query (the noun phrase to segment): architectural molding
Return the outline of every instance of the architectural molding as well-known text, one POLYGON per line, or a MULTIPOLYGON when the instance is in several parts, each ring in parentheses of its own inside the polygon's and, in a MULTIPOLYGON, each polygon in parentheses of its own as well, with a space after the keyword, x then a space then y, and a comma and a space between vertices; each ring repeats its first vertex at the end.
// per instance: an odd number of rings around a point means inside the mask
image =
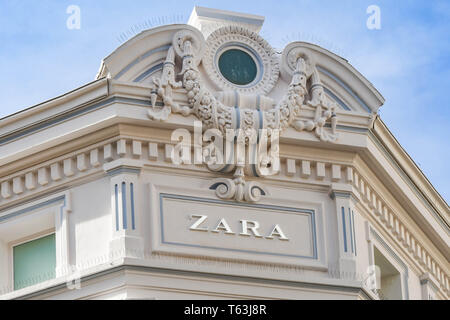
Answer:
POLYGON ((438 279, 440 286, 441 293, 445 296, 449 296, 448 275, 446 272, 446 266, 437 262, 425 247, 425 244, 419 240, 419 236, 408 227, 399 217, 395 210, 374 190, 372 185, 363 178, 356 169, 354 173, 353 183, 354 191, 361 203, 366 209, 392 238, 401 248, 404 248, 404 252, 412 258, 417 264, 422 272, 428 272, 438 279))
MULTIPOLYGON (((350 299, 357 299, 370 300, 375 298, 373 294, 360 287, 359 283, 354 281, 334 281, 331 279, 327 282, 318 282, 318 279, 312 279, 302 278, 294 281, 290 279, 281 280, 267 279, 260 277, 249 277, 237 275, 225 277, 219 274, 205 273, 203 272, 187 271, 142 265, 137 265, 137 261, 130 259, 126 259, 123 264, 114 266, 109 266, 101 270, 93 270, 88 273, 82 275, 80 281, 81 288, 88 288, 92 281, 97 281, 103 278, 108 279, 119 273, 129 275, 140 275, 151 274, 163 276, 180 281, 187 279, 196 279, 202 282, 211 281, 215 283, 244 284, 246 283, 260 286, 268 290, 272 288, 280 289, 285 287, 291 290, 305 290, 309 292, 317 290, 337 294, 341 294, 343 289, 350 299)), ((15 300, 24 300, 43 297, 51 298, 53 296, 63 292, 68 293, 67 284, 63 281, 59 283, 55 281, 55 283, 42 288, 19 295, 12 293, 2 296, 2 299, 15 300)), ((238 295, 217 291, 213 292, 194 290, 185 290, 184 292, 191 295, 202 293, 210 295, 212 294, 218 297, 255 299, 260 297, 253 295, 238 295)), ((105 294, 116 291, 110 289, 99 293, 91 295, 87 298, 100 298, 105 294)), ((130 290, 135 286, 129 285, 130 290)), ((180 290, 171 290, 167 290, 180 292, 180 290)))
MULTIPOLYGON (((352 165, 344 166, 328 162, 282 158, 281 162, 282 166, 281 170, 284 174, 272 177, 267 181, 291 181, 295 183, 309 184, 322 183, 329 184, 337 181, 349 184, 353 186, 352 192, 347 194, 355 194, 358 199, 367 206, 368 210, 417 263, 424 272, 428 272, 436 278, 440 285, 440 290, 448 295, 448 276, 445 272, 445 267, 436 261, 413 232, 405 225, 392 208, 367 181, 352 165)), ((127 139, 112 138, 110 143, 99 144, 96 148, 83 150, 80 154, 75 152, 72 156, 61 156, 57 162, 49 162, 43 166, 23 171, 19 176, 14 175, 0 181, 1 191, 0 206, 7 207, 13 205, 15 200, 30 198, 54 188, 54 184, 61 186, 70 184, 81 177, 90 175, 96 172, 103 172, 110 170, 100 167, 105 163, 118 159, 129 157, 131 161, 135 161, 134 167, 142 167, 146 165, 144 160, 154 161, 159 158, 160 143, 127 139), (142 150, 142 143, 146 144, 146 156, 142 150), (125 145, 126 150, 121 151, 121 146, 125 145)), ((159 164, 169 168, 174 166, 163 161, 159 164)))
MULTIPOLYGON (((364 287, 365 271, 374 261, 362 240, 377 242, 381 254, 399 268, 404 277, 403 298, 449 299, 449 208, 381 121, 377 112, 385 100, 370 83, 344 59, 320 47, 302 42, 289 43, 279 54, 258 33, 263 21, 261 17, 197 8, 192 15, 191 25, 170 25, 144 31, 118 48, 102 62, 97 80, 62 96, 0 120, 0 226, 28 215, 33 210, 50 208, 40 227, 31 219, 15 227, 23 231, 24 239, 55 225, 57 239, 57 278, 1 297, 7 298, 66 297, 126 297, 136 290, 136 279, 144 280, 146 293, 174 293, 235 297, 252 297, 248 289, 259 287, 285 289, 331 297, 378 298, 364 287), (227 80, 217 64, 221 55, 231 49, 254 60, 257 74, 249 61, 249 75, 233 82, 227 80), (242 282, 239 295, 231 291, 183 286, 175 288, 155 283, 171 277, 208 285, 207 279, 224 286, 231 282, 242 282), (67 272, 72 276, 74 269, 85 283, 98 279, 102 290, 87 289, 73 293, 64 288, 67 272), (228 137, 222 150, 213 148, 216 137, 212 132, 228 137), (121 289, 113 286, 109 280, 121 279, 124 271, 130 275, 121 289), (197 217, 209 217, 200 228, 194 227, 197 217)), ((4 270, 15 229, 2 229, 6 242, 0 240, 0 268, 4 270)), ((12 275, 9 271, 0 275, 0 283, 12 275)))
POLYGON ((391 160, 400 174, 416 194, 430 210, 438 222, 443 225, 449 235, 450 235, 450 223, 449 219, 450 215, 450 209, 448 205, 436 191, 419 168, 395 139, 379 117, 378 116, 374 124, 374 139, 379 146, 384 152, 387 157, 391 160), (445 215, 439 214, 439 212, 446 212, 449 214, 445 215), (422 190, 426 190, 426 192, 420 191, 422 190))
POLYGON ((246 94, 267 95, 277 83, 279 75, 279 58, 274 50, 269 43, 256 33, 245 28, 236 26, 226 26, 216 30, 210 34, 206 41, 206 51, 203 58, 203 63, 206 73, 221 91, 235 91, 246 94), (225 79, 221 74, 217 63, 218 55, 228 48, 234 46, 240 47, 254 53, 256 61, 259 65, 259 74, 255 80, 255 82, 245 86, 240 86, 234 85, 225 79))
MULTIPOLYGON (((69 272, 71 263, 71 255, 69 241, 69 220, 72 213, 72 198, 70 190, 47 196, 35 199, 24 205, 4 210, 0 210, 0 228, 17 228, 17 219, 34 219, 34 215, 43 211, 48 210, 53 216, 53 225, 51 229, 55 233, 56 259, 56 268, 55 272, 57 277, 61 277, 69 272), (49 208, 57 208, 54 212, 49 208)), ((12 291, 13 286, 12 279, 6 283, 0 283, 0 294, 8 291, 12 291)), ((13 241, 19 240, 23 231, 15 235, 13 241)), ((40 225, 35 227, 42 230, 38 232, 49 231, 40 225)), ((5 241, 4 237, 9 235, 1 234, 0 241, 5 241)), ((11 243, 11 238, 8 242, 11 243)))

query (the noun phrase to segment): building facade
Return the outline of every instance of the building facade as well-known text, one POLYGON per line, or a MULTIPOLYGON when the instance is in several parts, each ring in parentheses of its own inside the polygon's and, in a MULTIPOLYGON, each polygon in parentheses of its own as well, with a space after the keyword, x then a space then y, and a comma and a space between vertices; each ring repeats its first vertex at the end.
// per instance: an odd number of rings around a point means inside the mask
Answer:
POLYGON ((95 81, 73 91, 0 120, 0 299, 427 299, 449 299, 449 207, 389 131, 377 113, 385 99, 348 61, 318 46, 303 42, 292 42, 279 52, 258 34, 264 17, 196 7, 187 25, 168 25, 146 30, 122 45, 103 60, 95 81))

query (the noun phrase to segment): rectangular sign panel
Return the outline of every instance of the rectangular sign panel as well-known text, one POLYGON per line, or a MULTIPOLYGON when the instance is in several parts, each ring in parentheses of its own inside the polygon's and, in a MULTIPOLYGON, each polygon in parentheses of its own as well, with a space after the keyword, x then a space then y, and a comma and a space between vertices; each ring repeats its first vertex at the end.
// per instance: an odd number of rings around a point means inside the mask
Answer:
POLYGON ((228 202, 219 200, 160 193, 159 198, 159 242, 153 245, 155 251, 175 253, 186 255, 197 255, 256 261, 276 262, 290 264, 299 264, 305 260, 317 260, 317 249, 316 222, 314 210, 269 205, 228 202))

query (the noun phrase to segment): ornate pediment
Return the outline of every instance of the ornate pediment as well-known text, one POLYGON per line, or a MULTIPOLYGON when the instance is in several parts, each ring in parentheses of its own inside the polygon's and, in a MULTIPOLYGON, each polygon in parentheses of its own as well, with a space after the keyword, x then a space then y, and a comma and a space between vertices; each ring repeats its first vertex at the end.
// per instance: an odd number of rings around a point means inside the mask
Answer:
MULTIPOLYGON (((297 43, 289 45, 283 53, 281 63, 282 68, 291 78, 290 84, 286 89, 283 97, 277 104, 267 95, 277 83, 279 75, 279 60, 273 48, 257 34, 241 27, 229 26, 213 32, 205 43, 201 35, 190 30, 181 30, 175 34, 164 65, 161 77, 152 79, 154 88, 151 95, 152 105, 149 115, 152 120, 166 120, 171 113, 180 113, 186 116, 193 115, 201 120, 205 129, 215 128, 225 134, 226 129, 260 129, 283 130, 291 126, 297 130, 314 132, 322 141, 335 142, 338 136, 336 132, 337 117, 335 111, 338 105, 325 95, 318 71, 310 54, 297 43), (254 77, 244 84, 233 82, 225 74, 231 66, 225 64, 222 69, 218 62, 222 55, 230 51, 249 56, 256 66, 254 77), (187 91, 188 105, 181 105, 174 101, 173 91, 182 87, 187 91), (206 71, 206 75, 220 90, 213 92, 208 89, 198 69, 201 62, 206 71), (306 120, 302 118, 302 109, 312 109, 316 112, 313 118, 306 120), (180 73, 176 74, 177 61, 176 57, 180 58, 180 73), (156 105, 160 100, 163 105, 162 109, 156 105), (239 113, 238 117, 233 117, 232 113, 239 113), (328 121, 330 129, 324 129, 328 121)), ((236 63, 243 59, 236 55, 236 63)))
POLYGON ((197 10, 190 20, 191 25, 172 25, 145 31, 129 41, 105 59, 99 76, 107 76, 117 81, 132 82, 150 86, 148 116, 151 121, 173 122, 171 115, 178 114, 198 122, 206 138, 197 143, 201 146, 200 158, 211 171, 234 175, 233 179, 216 181, 211 186, 220 198, 242 201, 257 201, 260 196, 267 194, 264 187, 255 180, 250 184, 244 177, 262 177, 279 173, 279 135, 299 132, 298 136, 322 143, 331 144, 339 143, 340 135, 339 128, 350 128, 355 122, 359 126, 369 126, 380 103, 375 91, 342 59, 316 46, 301 42, 290 43, 283 51, 276 50, 258 33, 263 21, 262 17, 252 16, 227 17, 232 13, 197 10), (359 78, 355 81, 357 91, 365 95, 363 99, 354 93, 354 89, 347 85, 350 78, 359 78), (223 140, 221 149, 214 146, 218 140, 223 140), (339 71, 344 80, 334 75, 339 71))
POLYGON ((217 163, 217 158, 226 159, 226 156, 216 157, 209 169, 221 172, 226 167, 235 170, 235 179, 219 185, 227 189, 216 187, 217 195, 223 198, 234 198, 239 201, 259 198, 264 192, 262 186, 249 187, 244 179, 245 172, 257 176, 277 173, 278 163, 278 138, 280 132, 290 127, 300 131, 312 132, 323 142, 334 142, 339 138, 336 129, 337 121, 336 110, 338 106, 324 94, 323 87, 312 56, 300 45, 295 43, 286 47, 280 63, 274 49, 263 39, 255 33, 242 27, 228 26, 213 32, 205 42, 201 34, 188 30, 180 30, 174 36, 164 64, 162 75, 153 79, 153 88, 151 92, 151 107, 148 112, 150 119, 165 121, 173 113, 179 113, 185 116, 194 115, 202 124, 202 131, 215 129, 224 137, 232 132, 234 161, 230 163, 217 163), (277 103, 267 95, 278 82, 280 64, 291 80, 285 91, 283 98, 277 103), (199 70, 201 62, 206 71, 206 75, 221 90, 214 92, 208 89, 199 70), (187 105, 182 105, 174 100, 174 91, 181 88, 186 89, 187 105), (256 161, 249 166, 246 149, 256 149, 255 155, 256 161), (313 109, 314 117, 306 120, 302 115, 304 109, 313 109), (220 59, 230 51, 234 57, 222 65, 220 59), (269 147, 269 152, 260 152, 262 146, 269 147), (239 148, 244 149, 240 160, 238 152, 239 148), (233 69, 233 63, 240 64, 240 68, 233 69), (252 141, 256 141, 256 145, 252 146, 252 141), (182 70, 177 74, 176 69, 182 70))

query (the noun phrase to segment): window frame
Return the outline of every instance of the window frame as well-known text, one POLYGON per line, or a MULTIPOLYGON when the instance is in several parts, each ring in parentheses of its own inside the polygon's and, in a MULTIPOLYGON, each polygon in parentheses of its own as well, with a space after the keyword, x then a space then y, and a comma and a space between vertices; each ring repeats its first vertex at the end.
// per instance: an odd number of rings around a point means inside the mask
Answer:
POLYGON ((254 87, 262 81, 264 76, 264 64, 258 52, 253 48, 247 44, 239 42, 230 42, 225 44, 217 50, 214 56, 213 64, 216 71, 222 81, 239 91, 239 89, 246 89, 254 87), (249 83, 245 85, 236 84, 227 79, 222 73, 219 66, 219 60, 222 55, 226 52, 233 49, 245 52, 252 58, 256 66, 257 70, 255 78, 249 83))
POLYGON ((384 239, 374 228, 369 225, 367 230, 369 234, 368 237, 370 240, 368 241, 369 249, 369 265, 375 265, 374 248, 376 248, 389 262, 399 273, 400 275, 401 290, 402 300, 410 300, 409 283, 409 267, 405 262, 399 255, 384 239))
MULTIPOLYGON (((40 239, 50 235, 55 234, 55 243, 56 241, 56 228, 53 228, 40 232, 34 234, 8 243, 9 259, 9 263, 8 263, 10 271, 10 279, 11 287, 13 292, 19 290, 27 288, 32 285, 25 287, 18 289, 15 288, 14 262, 14 248, 20 245, 40 239)), ((41 283, 46 282, 40 282, 33 284, 33 285, 37 285, 41 283)), ((57 256, 57 250, 55 250, 55 259, 57 256)), ((55 266, 55 279, 56 277, 56 272, 57 266, 55 266)))
MULTIPOLYGON (((55 278, 59 278, 67 275, 70 271, 70 218, 72 211, 72 197, 70 191, 64 191, 29 202, 15 206, 0 212, 0 228, 6 228, 19 226, 27 219, 36 219, 37 215, 44 214, 49 216, 52 222, 41 228, 38 227, 28 232, 22 232, 16 237, 10 234, 0 239, 3 244, 1 249, 4 254, 1 264, 6 268, 7 273, 4 277, 0 277, 0 290, 3 286, 4 290, 0 291, 0 297, 4 295, 29 289, 46 282, 37 283, 31 286, 19 289, 14 289, 14 270, 13 247, 54 233, 56 244, 56 263, 55 278), (20 222, 16 220, 20 218, 20 222)), ((54 280, 50 278, 48 281, 54 280)))
MULTIPOLYGON (((399 287, 400 292, 401 300, 406 300, 405 291, 406 290, 405 285, 405 280, 404 276, 405 276, 404 270, 399 266, 397 261, 395 261, 389 252, 386 252, 385 248, 377 243, 374 243, 373 247, 374 257, 374 264, 380 268, 381 269, 380 265, 378 265, 376 260, 377 260, 375 256, 375 250, 377 250, 382 257, 390 264, 393 269, 398 272, 398 275, 400 283, 400 289, 399 287)), ((382 275, 382 270, 380 270, 380 279, 376 280, 380 282, 381 285, 383 276, 382 275)), ((384 293, 381 286, 380 289, 384 296, 385 291, 384 293)))

